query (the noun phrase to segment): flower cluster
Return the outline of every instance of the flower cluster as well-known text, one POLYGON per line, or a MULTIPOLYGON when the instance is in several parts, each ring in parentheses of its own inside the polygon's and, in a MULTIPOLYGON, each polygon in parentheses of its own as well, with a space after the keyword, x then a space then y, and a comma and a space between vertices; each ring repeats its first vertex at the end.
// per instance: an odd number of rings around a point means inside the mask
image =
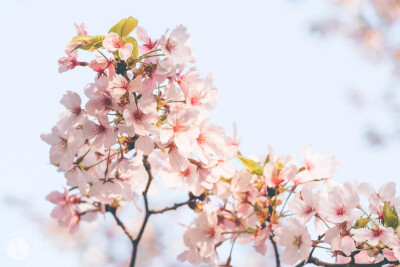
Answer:
MULTIPOLYGON (((273 245, 278 266, 280 261, 278 245, 283 248, 282 261, 290 265, 300 261, 304 264, 318 262, 312 255, 315 248, 322 247, 329 250, 338 261, 366 262, 397 261, 400 257, 400 240, 397 235, 399 199, 395 198, 394 183, 386 184, 377 192, 368 184, 336 183, 331 176, 339 165, 334 158, 323 153, 312 153, 309 143, 304 146, 300 165, 294 155, 276 156, 270 147, 267 156, 245 158, 238 150, 239 141, 219 126, 210 123, 209 112, 217 104, 217 92, 210 75, 202 79, 196 67, 187 67, 195 61, 191 51, 192 42, 184 26, 179 26, 156 39, 152 39, 143 27, 137 27, 137 20, 131 17, 122 20, 109 30, 108 36, 88 35, 85 25, 76 25, 78 33, 66 47, 66 57, 59 60, 60 72, 87 66, 95 72, 95 80, 84 88, 84 92, 88 100, 83 106, 80 95, 71 91, 66 92, 60 102, 66 109, 50 133, 41 135, 42 139, 50 145, 50 161, 65 175, 67 187, 63 193, 51 192, 46 199, 57 205, 51 213, 61 226, 69 228, 72 233, 76 231, 81 220, 93 221, 98 213, 111 212, 134 245, 131 266, 135 264, 137 248, 150 216, 187 206, 193 210, 196 216, 192 223, 187 226, 183 237, 186 250, 178 256, 179 260, 197 264, 205 262, 217 267, 222 263, 217 249, 224 243, 252 243, 256 252, 265 255, 268 241, 273 245), (152 210, 149 205, 147 192, 158 183, 162 183, 172 190, 182 189, 188 193, 189 200, 160 210, 152 210), (135 201, 143 197, 145 216, 137 235, 133 236, 116 215, 123 203, 135 201), (77 59, 79 49, 99 53, 91 62, 81 62, 77 59), (361 208, 359 195, 364 195, 369 202, 369 212, 361 208), (309 223, 313 219, 319 237, 312 239, 309 223), (246 167, 238 172, 231 161, 237 159, 246 167), (128 35, 135 29, 138 41, 128 35)), ((233 255, 229 255, 224 266, 229 266, 233 255)))
POLYGON ((373 145, 384 145, 390 141, 398 139, 399 126, 398 120, 400 103, 398 89, 397 91, 400 72, 400 44, 397 35, 400 19, 400 2, 396 0, 331 0, 327 2, 330 15, 313 23, 312 30, 323 35, 338 33, 349 39, 360 50, 376 63, 385 63, 392 71, 390 85, 377 89, 382 91, 378 98, 362 89, 352 89, 350 93, 350 99, 355 108, 362 109, 368 104, 368 108, 374 105, 383 106, 385 112, 390 120, 390 127, 384 127, 381 121, 370 118, 371 122, 366 133, 367 140, 373 145))

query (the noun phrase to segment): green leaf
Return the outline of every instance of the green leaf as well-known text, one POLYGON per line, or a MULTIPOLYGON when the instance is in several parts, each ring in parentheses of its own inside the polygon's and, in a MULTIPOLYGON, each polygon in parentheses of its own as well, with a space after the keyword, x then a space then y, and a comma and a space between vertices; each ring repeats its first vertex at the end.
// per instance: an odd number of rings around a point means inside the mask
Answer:
POLYGON ((102 42, 98 42, 98 43, 93 44, 88 51, 91 52, 92 52, 102 47, 102 42))
POLYGON ((263 167, 261 166, 256 162, 250 159, 242 157, 243 156, 238 156, 238 158, 247 169, 250 173, 254 174, 263 175, 263 167))
POLYGON ((90 41, 93 37, 94 36, 84 35, 79 35, 74 37, 73 37, 71 41, 70 42, 70 43, 81 42, 90 42, 90 41))
POLYGON ((87 51, 91 52, 97 50, 97 49, 102 47, 102 44, 103 40, 107 37, 103 36, 97 36, 93 37, 90 41, 91 48, 87 51))
POLYGON ((359 221, 358 219, 354 225, 355 228, 363 228, 369 223, 370 219, 368 218, 360 218, 359 221))
POLYGON ((109 33, 113 32, 118 34, 119 36, 124 37, 131 33, 136 27, 138 23, 138 22, 135 18, 131 17, 129 17, 121 20, 109 30, 109 33))
POLYGON ((84 44, 79 45, 75 47, 72 51, 74 51, 77 49, 81 49, 85 50, 94 51, 99 48, 102 47, 102 41, 107 37, 99 35, 97 36, 96 36, 80 35, 82 36, 77 36, 72 39, 71 42, 71 43, 80 42, 84 42, 84 44))
POLYGON ((232 181, 232 178, 226 178, 222 176, 220 178, 221 181, 228 182, 228 183, 232 181))
POLYGON ((385 200, 383 210, 384 214, 383 218, 385 227, 391 227, 396 230, 399 225, 399 221, 397 213, 395 208, 390 206, 385 200))
POLYGON ((95 44, 96 44, 100 42, 104 42, 102 41, 107 37, 105 36, 97 35, 99 36, 95 36, 91 38, 89 42, 94 45, 95 44))
POLYGON ((78 49, 81 49, 86 50, 90 49, 91 46, 89 45, 79 45, 77 46, 73 49, 70 51, 72 52, 78 49))
POLYGON ((167 117, 167 115, 161 115, 159 118, 159 119, 162 123, 167 117))
POLYGON ((134 58, 138 58, 138 46, 137 42, 135 38, 129 36, 129 37, 122 38, 124 39, 122 40, 126 43, 131 43, 133 46, 132 55, 134 58))

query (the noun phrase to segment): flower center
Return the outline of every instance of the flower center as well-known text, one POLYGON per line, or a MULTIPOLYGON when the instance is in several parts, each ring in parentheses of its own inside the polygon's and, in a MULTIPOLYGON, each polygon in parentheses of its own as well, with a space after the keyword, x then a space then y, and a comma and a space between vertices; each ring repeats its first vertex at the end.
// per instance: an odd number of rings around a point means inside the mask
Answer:
POLYGON ((371 229, 371 230, 373 233, 373 237, 378 237, 382 235, 382 229, 378 228, 376 229, 371 229))
POLYGON ((202 134, 200 134, 197 139, 198 144, 202 144, 206 142, 206 137, 202 134))
POLYGON ((114 39, 113 42, 113 46, 116 48, 121 48, 124 44, 121 39, 117 38, 119 39, 114 39))
POLYGON ((292 244, 298 246, 300 246, 302 244, 302 240, 301 235, 299 236, 294 236, 294 239, 292 244))
POLYGON ((111 106, 112 102, 110 98, 105 98, 104 101, 104 105, 107 107, 111 106))
POLYGON ((76 115, 79 115, 81 111, 81 107, 76 107, 72 109, 71 112, 76 115))
POLYGON ((199 105, 200 103, 200 97, 198 96, 194 97, 193 96, 190 100, 190 103, 193 105, 199 105))
POLYGON ((190 170, 191 169, 187 168, 183 171, 181 171, 181 175, 185 177, 189 176, 190 172, 190 170))
POLYGON ((208 227, 205 231, 207 237, 210 238, 214 237, 214 236, 216 233, 216 231, 214 227, 210 226, 211 227, 208 227))
POLYGON ((344 205, 342 205, 342 206, 336 209, 336 214, 340 216, 343 216, 344 215, 346 211, 344 205))
POLYGON ((305 210, 306 215, 307 214, 311 214, 309 213, 313 212, 313 208, 311 206, 307 206, 305 210))
POLYGON ((142 120, 144 115, 144 113, 140 110, 138 109, 134 114, 135 121, 136 120, 142 120))
POLYGON ((152 50, 155 46, 156 48, 157 41, 153 42, 152 42, 150 38, 149 38, 147 43, 143 45, 150 50, 152 50))
POLYGON ((65 150, 65 147, 66 149, 68 143, 67 139, 61 138, 60 136, 61 142, 58 144, 59 148, 60 151, 65 150))
POLYGON ((306 162, 305 167, 307 170, 312 170, 314 167, 314 165, 310 162, 306 162))
POLYGON ((94 131, 98 134, 105 132, 105 127, 102 125, 96 125, 94 130, 96 130, 94 131))
POLYGON ((173 131, 176 132, 182 132, 186 130, 185 126, 178 124, 177 124, 173 126, 173 131))
POLYGON ((170 39, 170 37, 167 41, 166 47, 167 51, 171 52, 171 50, 173 50, 177 47, 175 45, 171 44, 170 39))

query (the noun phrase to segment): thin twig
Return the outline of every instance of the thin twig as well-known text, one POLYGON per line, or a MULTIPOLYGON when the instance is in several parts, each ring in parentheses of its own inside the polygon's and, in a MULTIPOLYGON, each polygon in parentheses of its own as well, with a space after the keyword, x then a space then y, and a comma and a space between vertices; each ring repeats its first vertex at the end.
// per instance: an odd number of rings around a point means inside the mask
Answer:
MULTIPOLYGON (((394 264, 398 265, 400 261, 389 261, 386 259, 377 263, 368 264, 362 263, 354 263, 354 254, 351 255, 352 259, 349 263, 328 263, 320 260, 312 256, 313 253, 317 246, 315 245, 311 251, 309 255, 308 261, 304 261, 296 265, 296 267, 301 267, 308 263, 309 263, 313 264, 317 266, 332 267, 375 267, 382 266, 388 264, 394 264)), ((325 234, 318 236, 318 241, 322 239, 323 238, 325 234)))
POLYGON ((190 199, 186 201, 181 203, 177 203, 170 207, 168 207, 158 210, 150 210, 150 213, 153 214, 159 214, 163 213, 167 211, 175 210, 180 207, 186 205, 187 205, 192 202, 194 201, 191 199, 190 199))
POLYGON ((142 194, 143 196, 145 208, 145 215, 141 226, 138 234, 136 238, 130 233, 120 219, 116 215, 116 209, 118 208, 106 204, 106 211, 110 212, 114 217, 118 225, 120 226, 131 241, 133 246, 131 260, 129 267, 134 267, 136 259, 139 243, 144 233, 145 228, 148 222, 149 217, 153 214, 160 214, 171 210, 175 210, 180 207, 191 204, 196 202, 199 197, 192 197, 188 200, 181 203, 177 203, 170 207, 168 207, 158 210, 150 210, 147 196, 153 177, 151 170, 151 166, 148 160, 148 156, 144 155, 143 158, 143 164, 148 175, 148 180, 145 188, 142 194))
POLYGON ((135 238, 133 236, 125 226, 121 220, 120 220, 116 214, 116 212, 117 208, 109 205, 106 205, 105 207, 106 211, 111 213, 115 219, 117 223, 122 229, 129 238, 130 239, 133 244, 135 240, 135 238))
POLYGON ((148 175, 148 180, 145 189, 142 194, 143 196, 145 207, 145 216, 143 220, 143 222, 138 234, 137 238, 134 240, 131 260, 130 267, 133 267, 135 264, 136 257, 139 243, 141 239, 143 234, 149 218, 151 214, 149 207, 147 195, 151 183, 153 179, 153 176, 151 170, 151 166, 149 162, 148 161, 148 156, 144 155, 142 160, 146 171, 148 175))
POLYGON ((312 257, 306 262, 309 263, 313 264, 317 266, 332 267, 380 267, 387 264, 393 264, 398 265, 399 263, 399 261, 389 261, 386 259, 377 263, 367 264, 363 264, 353 263, 351 262, 343 264, 339 263, 330 263, 324 262, 316 258, 312 257))
POLYGON ((240 235, 236 236, 233 242, 232 241, 232 245, 230 250, 229 257, 228 257, 226 262, 225 265, 221 265, 221 267, 231 267, 230 263, 232 259, 232 254, 234 246, 236 241, 239 236, 240 235))
POLYGON ((271 243, 272 243, 275 255, 276 266, 278 267, 282 266, 280 264, 280 258, 279 253, 276 242, 275 241, 273 238, 273 234, 271 234, 269 240, 270 238, 271 243))

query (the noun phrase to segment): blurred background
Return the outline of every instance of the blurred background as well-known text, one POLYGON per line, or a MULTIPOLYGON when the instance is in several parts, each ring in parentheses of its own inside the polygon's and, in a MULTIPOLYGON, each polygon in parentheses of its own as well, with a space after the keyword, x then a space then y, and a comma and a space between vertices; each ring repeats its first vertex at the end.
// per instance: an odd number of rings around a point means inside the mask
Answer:
MULTIPOLYGON (((66 90, 73 90, 83 95, 84 86, 93 80, 92 71, 83 68, 59 75, 57 60, 64 55, 64 46, 75 34, 74 22, 87 24, 89 34, 102 34, 123 17, 135 16, 153 38, 159 38, 166 29, 181 24, 185 25, 195 42, 193 49, 197 66, 204 78, 210 72, 219 91, 219 103, 211 115, 213 121, 232 133, 232 124, 236 121, 241 142, 240 150, 245 155, 266 154, 268 144, 272 145, 277 154, 296 154, 299 158, 304 142, 311 143, 314 151, 332 154, 342 163, 334 178, 340 181, 368 181, 376 187, 386 182, 400 180, 398 85, 395 47, 396 13, 387 20, 368 7, 359 10, 358 1, 264 1, 260 0, 244 1, 185 1, 181 0, 125 1, 88 0, 84 1, 0 0, 0 72, 3 93, 0 116, 4 124, 0 132, 0 166, 2 182, 0 188, 0 266, 125 266, 131 250, 128 241, 109 214, 92 224, 82 225, 80 233, 72 238, 49 217, 53 205, 43 199, 51 190, 61 190, 66 179, 49 164, 48 153, 50 147, 38 138, 41 133, 50 131, 64 107, 58 102, 66 90)), ((183 228, 178 223, 188 224, 193 217, 185 211, 172 213, 164 218, 154 217, 146 234, 146 241, 140 249, 147 252, 141 256, 142 266, 188 266, 176 262, 176 256, 183 251, 182 238, 183 228)), ((251 247, 236 246, 233 262, 234 266, 274 266, 270 258, 247 253, 251 247)), ((170 203, 185 199, 185 195, 168 194, 152 204, 163 206, 167 195, 170 203)), ((134 228, 143 218, 121 214, 128 227, 134 228)))

